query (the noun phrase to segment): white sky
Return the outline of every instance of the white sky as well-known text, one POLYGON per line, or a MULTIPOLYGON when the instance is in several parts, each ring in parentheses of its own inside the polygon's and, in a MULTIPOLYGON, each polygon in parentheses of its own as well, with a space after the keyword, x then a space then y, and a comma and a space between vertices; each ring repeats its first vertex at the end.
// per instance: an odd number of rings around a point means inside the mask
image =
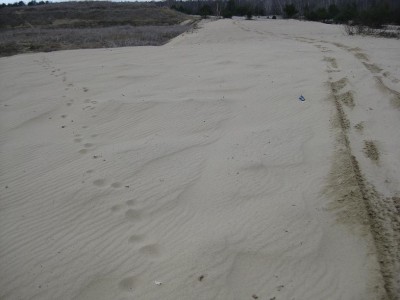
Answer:
MULTIPOLYGON (((112 0, 112 2, 147 2, 156 1, 154 2, 163 1, 161 0, 138 0, 126 1, 128 0, 120 1, 122 0, 116 1, 112 0)), ((0 0, 0 4, 3 3, 7 4, 12 3, 19 2, 20 0, 0 0)), ((25 4, 26 4, 32 0, 22 0, 25 4)), ((68 0, 66 1, 52 1, 48 0, 50 2, 68 2, 68 0)), ((41 0, 35 0, 38 2, 43 1, 41 0)), ((73 1, 80 1, 78 0, 70 0, 73 1)), ((105 1, 103 0, 98 0, 101 1, 105 1)), ((46 0, 42 0, 45 1, 47 1, 46 0)), ((86 0, 81 0, 84 1, 86 0)), ((92 1, 94 0, 90 0, 92 1)))

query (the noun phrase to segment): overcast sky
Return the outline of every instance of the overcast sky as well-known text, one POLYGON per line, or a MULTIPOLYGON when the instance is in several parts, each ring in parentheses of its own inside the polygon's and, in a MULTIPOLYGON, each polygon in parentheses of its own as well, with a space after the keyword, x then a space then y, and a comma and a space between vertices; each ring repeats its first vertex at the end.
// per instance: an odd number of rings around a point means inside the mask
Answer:
MULTIPOLYGON (((155 1, 163 1, 161 0, 137 0, 133 1, 121 0, 114 1, 116 0, 112 0, 112 2, 138 2, 155 1)), ((21 1, 21 0, 0 0, 0 3, 5 3, 5 4, 18 2, 21 1)), ((32 0, 22 0, 22 1, 26 2, 24 3, 26 4, 32 0)), ((48 0, 50 2, 68 2, 66 1, 52 1, 48 0)), ((43 1, 41 0, 35 0, 38 2, 43 1)), ((80 1, 78 0, 70 0, 73 1, 80 1)), ((101 1, 105 1, 103 0, 98 0, 101 1)), ((42 0, 45 1, 47 1, 46 0, 42 0)), ((83 1, 85 0, 81 0, 83 1)), ((92 1, 94 0, 90 0, 92 1)))

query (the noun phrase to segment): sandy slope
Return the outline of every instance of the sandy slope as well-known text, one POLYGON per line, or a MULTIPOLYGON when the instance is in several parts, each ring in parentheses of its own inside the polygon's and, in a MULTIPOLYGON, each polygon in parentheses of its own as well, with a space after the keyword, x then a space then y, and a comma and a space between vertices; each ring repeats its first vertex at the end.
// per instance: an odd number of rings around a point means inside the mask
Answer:
POLYGON ((70 51, 24 55, 0 59, 1 122, 0 299, 305 299, 395 299, 398 294, 398 216, 400 189, 400 150, 399 117, 400 41, 344 36, 340 27, 307 22, 262 20, 253 21, 221 20, 205 24, 196 32, 179 37, 163 47, 150 47, 70 51), (302 93, 306 102, 297 100, 302 93))

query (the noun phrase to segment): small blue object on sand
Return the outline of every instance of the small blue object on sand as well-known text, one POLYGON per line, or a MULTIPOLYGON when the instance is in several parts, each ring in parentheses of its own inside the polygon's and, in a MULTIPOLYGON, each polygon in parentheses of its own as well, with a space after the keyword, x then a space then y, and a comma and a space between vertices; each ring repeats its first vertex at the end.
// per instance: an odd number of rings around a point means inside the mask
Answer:
POLYGON ((303 95, 302 94, 299 98, 300 101, 305 101, 305 99, 303 95))

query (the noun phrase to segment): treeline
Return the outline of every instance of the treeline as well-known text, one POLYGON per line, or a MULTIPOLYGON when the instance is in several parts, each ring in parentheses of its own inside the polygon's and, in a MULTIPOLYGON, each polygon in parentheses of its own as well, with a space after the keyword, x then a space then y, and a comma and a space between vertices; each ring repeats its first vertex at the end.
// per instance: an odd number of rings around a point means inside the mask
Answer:
POLYGON ((27 2, 27 4, 26 5, 24 1, 14 2, 16 3, 11 3, 7 4, 3 3, 0 5, 0 8, 7 7, 22 7, 27 5, 28 6, 32 6, 48 4, 51 2, 47 1, 40 1, 38 2, 34 0, 27 2))
MULTIPOLYGON (((250 19, 253 15, 258 16, 274 16, 279 15, 288 18, 295 18, 304 19, 312 21, 321 21, 327 23, 350 23, 364 25, 375 28, 378 28, 385 24, 400 24, 400 0, 188 0, 184 1, 180 0, 167 0, 164 2, 153 2, 153 5, 160 6, 167 6, 177 11, 191 15, 200 15, 204 17, 211 15, 229 18, 233 16, 246 16, 250 19)), ((9 7, 35 6, 49 4, 49 1, 40 1, 32 0, 26 3, 22 1, 16 2, 12 4, 1 4, 0 8, 9 7)))
POLYGON ((375 28, 378 28, 385 24, 400 24, 400 8, 392 8, 386 3, 381 3, 362 9, 361 9, 354 3, 339 7, 335 5, 331 5, 327 8, 322 7, 314 10, 312 10, 305 8, 304 13, 305 18, 312 21, 317 21, 339 23, 347 23, 350 21, 354 24, 360 24, 375 28))
POLYGON ((225 1, 215 0, 193 1, 181 1, 169 0, 167 3, 169 7, 178 11, 188 14, 201 15, 205 18, 208 14, 228 18, 235 16, 267 16, 280 15, 287 18, 298 18, 313 21, 320 21, 328 23, 346 23, 351 22, 355 24, 361 24, 373 27, 379 27, 385 24, 400 24, 400 1, 390 0, 385 1, 379 0, 360 0, 356 1, 334 0, 328 0, 312 1, 300 0, 289 2, 274 0, 266 0, 262 1, 250 0, 231 0, 225 1))
POLYGON ((234 0, 222 1, 214 0, 192 1, 175 1, 171 0, 167 2, 170 8, 174 9, 183 13, 196 15, 200 15, 204 17, 209 16, 207 15, 221 16, 225 18, 230 18, 233 16, 246 16, 252 15, 263 16, 267 15, 267 11, 262 2, 253 2, 250 0, 234 0))

